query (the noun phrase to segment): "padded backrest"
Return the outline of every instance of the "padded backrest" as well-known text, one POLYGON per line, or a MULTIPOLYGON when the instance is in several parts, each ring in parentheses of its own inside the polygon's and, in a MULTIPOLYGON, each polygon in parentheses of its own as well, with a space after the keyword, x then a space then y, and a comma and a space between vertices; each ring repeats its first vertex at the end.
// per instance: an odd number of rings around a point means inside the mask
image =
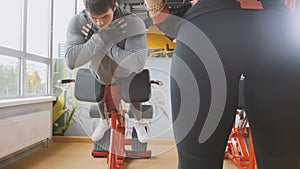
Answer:
POLYGON ((151 96, 151 86, 150 81, 149 70, 146 69, 141 72, 142 73, 136 74, 134 73, 132 74, 127 78, 122 79, 118 82, 120 82, 121 90, 120 90, 122 98, 125 102, 129 103, 140 102, 144 102, 149 100, 151 96))
POLYGON ((96 79, 88 68, 79 68, 76 75, 75 90, 75 98, 81 101, 94 102, 98 102, 102 100, 103 99, 104 91, 104 85, 103 85, 96 80, 96 79))

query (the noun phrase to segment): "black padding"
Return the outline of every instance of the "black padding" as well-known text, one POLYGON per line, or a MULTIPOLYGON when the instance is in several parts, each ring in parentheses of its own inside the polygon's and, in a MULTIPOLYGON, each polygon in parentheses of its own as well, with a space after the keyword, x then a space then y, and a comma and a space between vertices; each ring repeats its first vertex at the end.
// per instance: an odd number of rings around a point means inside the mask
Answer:
POLYGON ((127 78, 122 79, 120 80, 121 92, 120 90, 121 94, 123 100, 128 103, 140 102, 144 102, 149 100, 151 96, 150 79, 149 74, 149 70, 146 69, 141 72, 142 73, 136 74, 132 74, 127 78))
POLYGON ((101 118, 100 111, 98 107, 98 104, 92 104, 90 107, 89 112, 90 118, 101 118))
POLYGON ((244 98, 244 78, 241 78, 239 81, 239 85, 238 100, 238 109, 243 109, 245 107, 244 98))
POLYGON ((151 105, 142 105, 142 118, 147 119, 151 119, 153 116, 153 106, 151 105))
POLYGON ((95 78, 88 68, 80 68, 77 72, 75 86, 75 98, 81 101, 94 102, 98 102, 102 100, 104 93, 104 85, 100 84, 95 78))
MULTIPOLYGON (((151 105, 142 105, 142 119, 151 119, 153 116, 153 106, 151 105)), ((128 114, 129 118, 134 118, 132 111, 129 109, 128 114)))

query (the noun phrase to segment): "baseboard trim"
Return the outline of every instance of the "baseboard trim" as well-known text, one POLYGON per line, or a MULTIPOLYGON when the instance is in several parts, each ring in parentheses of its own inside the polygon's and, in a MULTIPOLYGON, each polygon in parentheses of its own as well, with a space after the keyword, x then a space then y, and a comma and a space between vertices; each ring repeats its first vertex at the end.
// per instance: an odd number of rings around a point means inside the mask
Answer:
POLYGON ((176 145, 176 143, 174 139, 151 139, 147 142, 151 145, 176 145))
MULTIPOLYGON (((54 143, 93 143, 93 142, 89 137, 77 136, 53 136, 52 138, 54 143)), ((149 144, 154 145, 175 145, 175 140, 173 139, 150 139, 148 142, 149 144)))
POLYGON ((93 142, 89 137, 75 136, 53 136, 52 139, 53 137, 53 142, 56 143, 93 143, 93 142))

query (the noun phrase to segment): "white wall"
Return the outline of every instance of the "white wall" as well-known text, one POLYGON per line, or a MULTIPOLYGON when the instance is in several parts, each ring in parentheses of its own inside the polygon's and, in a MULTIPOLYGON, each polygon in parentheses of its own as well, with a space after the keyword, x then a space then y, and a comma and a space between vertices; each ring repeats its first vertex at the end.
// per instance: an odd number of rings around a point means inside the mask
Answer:
POLYGON ((171 59, 161 58, 149 58, 146 63, 146 68, 150 70, 150 75, 151 79, 155 80, 159 80, 163 82, 163 86, 157 86, 153 85, 152 90, 152 96, 150 102, 152 102, 154 107, 154 116, 152 120, 151 118, 151 127, 150 138, 161 139, 168 139, 173 138, 171 109, 170 86, 170 77, 171 59), (159 104, 163 101, 164 105, 159 104))

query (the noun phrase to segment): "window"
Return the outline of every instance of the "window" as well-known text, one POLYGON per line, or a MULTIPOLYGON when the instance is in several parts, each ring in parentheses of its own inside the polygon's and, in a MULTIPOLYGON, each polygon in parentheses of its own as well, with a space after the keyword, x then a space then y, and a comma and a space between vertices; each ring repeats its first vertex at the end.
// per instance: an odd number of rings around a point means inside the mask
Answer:
POLYGON ((1 59, 0 66, 0 98, 3 97, 8 97, 17 95, 19 92, 19 82, 18 84, 19 78, 19 59, 0 55, 0 61, 1 59))
POLYGON ((296 15, 300 16, 300 1, 298 0, 296 1, 295 10, 296 15))
POLYGON ((51 15, 51 9, 53 0, 10 0, 8 1, 0 1, 0 21, 5 24, 0 29, 0 78, 1 78, 0 85, 0 99, 35 96, 48 95, 50 94, 50 69, 52 56, 49 54, 50 40, 51 15))
POLYGON ((25 87, 25 95, 43 95, 47 94, 47 87, 48 71, 48 67, 46 64, 30 61, 26 61, 26 68, 25 87))
POLYGON ((54 15, 53 34, 53 58, 64 58, 65 51, 65 47, 66 33, 67 26, 71 18, 74 14, 74 0, 55 0, 54 3, 54 15))
POLYGON ((5 24, 0 29, 0 79, 0 99, 38 96, 51 94, 51 88, 50 84, 51 80, 52 60, 53 57, 57 62, 59 61, 63 64, 64 59, 66 31, 69 21, 73 15, 84 9, 83 0, 10 0, 8 1, 0 1, 0 21, 5 24))
POLYGON ((45 57, 48 57, 48 53, 49 31, 50 7, 50 3, 49 0, 28 0, 27 19, 27 37, 26 35, 27 42, 26 44, 27 48, 27 52, 30 53, 45 57))
POLYGON ((21 29, 22 31, 21 23, 21 19, 22 15, 21 10, 22 5, 21 0, 11 0, 7 1, 4 1, 0 2, 0 21, 2 22, 2 26, 0 28, 0 46, 11 48, 18 50, 20 50, 21 38, 21 29))
POLYGON ((83 0, 77 0, 77 13, 78 13, 84 9, 85 8, 83 2, 83 0))

